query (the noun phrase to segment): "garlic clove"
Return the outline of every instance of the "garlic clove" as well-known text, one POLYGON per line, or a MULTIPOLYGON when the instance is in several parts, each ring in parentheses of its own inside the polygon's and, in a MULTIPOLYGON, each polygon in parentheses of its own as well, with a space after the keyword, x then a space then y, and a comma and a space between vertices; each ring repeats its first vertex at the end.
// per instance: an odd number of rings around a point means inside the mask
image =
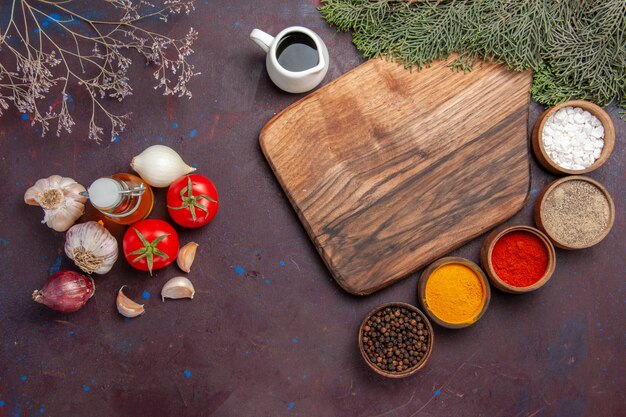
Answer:
POLYGON ((77 202, 84 203, 87 201, 87 197, 81 194, 86 191, 85 187, 77 183, 74 183, 65 188, 64 189, 64 193, 66 197, 70 197, 77 202))
POLYGON ((196 169, 186 164, 177 152, 167 146, 161 145, 154 145, 147 148, 138 155, 133 158, 130 165, 149 185, 156 187, 166 187, 172 184, 174 180, 196 170, 196 169))
POLYGON ((177 264, 182 271, 189 273, 192 265, 194 261, 198 245, 197 243, 193 242, 189 242, 180 249, 177 258, 177 264))
POLYGON ((185 277, 175 277, 166 282, 161 291, 162 301, 166 298, 174 299, 187 298, 193 299, 195 292, 193 285, 190 280, 185 277))
POLYGON ((44 219, 41 223, 46 223, 49 227, 56 231, 62 232, 67 231, 84 212, 84 204, 78 201, 66 199, 65 202, 65 206, 59 208, 55 210, 44 210, 44 219))
POLYGON ((44 223, 49 227, 58 232, 63 232, 69 229, 73 225, 74 221, 71 215, 69 215, 64 209, 63 213, 56 213, 56 215, 51 215, 49 212, 45 213, 44 219, 45 220, 41 222, 44 223))
POLYGON ((133 318, 139 316, 145 312, 143 305, 137 303, 132 300, 123 294, 124 285, 119 289, 116 301, 117 309, 119 313, 126 317, 133 318))
POLYGON ((64 177, 62 177, 59 175, 53 175, 48 178, 48 180, 49 186, 55 188, 60 188, 70 183, 72 183, 68 181, 68 182, 64 181, 64 177))

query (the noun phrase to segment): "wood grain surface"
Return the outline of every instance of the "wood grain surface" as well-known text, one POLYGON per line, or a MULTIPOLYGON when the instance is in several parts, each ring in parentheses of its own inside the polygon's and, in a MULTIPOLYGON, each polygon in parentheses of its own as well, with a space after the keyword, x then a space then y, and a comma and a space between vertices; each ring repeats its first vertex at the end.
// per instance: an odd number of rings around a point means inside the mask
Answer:
POLYGON ((269 121, 260 133, 260 143, 265 156, 308 233, 335 279, 346 291, 358 295, 370 294, 406 276, 512 216, 523 207, 529 188, 527 124, 531 74, 511 72, 495 64, 483 63, 467 74, 452 72, 445 62, 438 62, 420 72, 407 70, 397 64, 378 59, 368 61, 289 107, 269 121))

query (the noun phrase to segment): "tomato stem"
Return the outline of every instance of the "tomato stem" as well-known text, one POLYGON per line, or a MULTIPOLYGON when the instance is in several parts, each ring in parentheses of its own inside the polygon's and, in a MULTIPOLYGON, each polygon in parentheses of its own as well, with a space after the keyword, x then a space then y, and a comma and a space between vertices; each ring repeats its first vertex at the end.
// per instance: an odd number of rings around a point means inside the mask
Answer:
POLYGON ((161 235, 153 240, 152 242, 149 242, 141 232, 135 228, 133 229, 142 243, 143 247, 134 251, 129 253, 128 256, 135 255, 140 255, 132 260, 133 263, 145 258, 149 269, 150 275, 152 275, 152 271, 154 259, 154 255, 167 259, 170 257, 165 253, 156 247, 158 244, 170 235, 169 233, 161 235))
POLYGON ((208 206, 200 203, 199 200, 204 199, 216 203, 217 201, 207 195, 202 194, 198 195, 193 195, 193 185, 190 176, 187 176, 188 184, 180 192, 180 197, 183 203, 178 207, 168 206, 169 209, 176 210, 189 209, 193 221, 196 221, 197 217, 196 212, 196 208, 201 210, 205 212, 205 218, 209 216, 208 206))

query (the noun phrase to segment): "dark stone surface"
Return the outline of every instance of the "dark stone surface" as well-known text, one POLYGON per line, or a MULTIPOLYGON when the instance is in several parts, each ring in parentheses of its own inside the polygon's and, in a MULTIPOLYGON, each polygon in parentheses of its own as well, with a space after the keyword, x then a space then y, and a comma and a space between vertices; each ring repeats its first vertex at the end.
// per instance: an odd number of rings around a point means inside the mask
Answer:
MULTIPOLYGON (((330 48, 331 63, 325 84, 362 62, 347 33, 338 33, 319 17, 316 1, 292 0, 240 1, 197 1, 197 11, 189 18, 178 18, 164 30, 180 33, 191 24, 201 32, 192 61, 203 74, 192 82, 193 100, 165 98, 152 90, 150 72, 138 61, 131 73, 135 94, 115 110, 134 112, 131 123, 118 142, 99 145, 86 140, 84 117, 73 134, 41 139, 13 109, 0 118, 0 170, 2 201, 0 208, 0 339, 0 416, 238 416, 620 416, 624 401, 624 270, 626 126, 610 108, 619 135, 614 153, 605 165, 589 176, 603 183, 613 196, 618 215, 610 236, 593 248, 572 252, 557 250, 558 265, 550 284, 532 295, 512 296, 494 290, 488 312, 475 326, 457 332, 436 327, 433 355, 421 373, 404 380, 383 380, 363 364, 356 343, 357 329, 366 312, 387 301, 416 302, 417 274, 375 295, 360 299, 344 293, 329 275, 264 159, 257 142, 260 129, 272 116, 302 96, 283 93, 272 85, 264 68, 264 54, 247 36, 254 26, 273 34, 290 25, 302 24, 318 32, 330 48), (214 181, 220 193, 220 211, 212 224, 199 230, 180 230, 181 242, 196 241, 201 245, 190 276, 198 291, 194 300, 160 302, 159 292, 166 279, 182 274, 174 265, 151 276, 133 270, 122 258, 108 275, 96 277, 97 293, 81 311, 70 315, 58 314, 29 300, 32 290, 41 286, 51 270, 75 267, 63 254, 64 236, 40 224, 42 210, 23 205, 23 193, 36 179, 59 173, 86 185, 100 176, 128 170, 130 159, 146 147, 159 142, 170 146, 214 181), (128 295, 146 304, 146 315, 126 322, 115 310, 116 290, 128 284, 128 295)), ((538 191, 553 178, 531 159, 532 191, 525 209, 508 222, 532 224, 532 207, 538 191)), ((451 254, 477 261, 484 235, 451 254)), ((159 190, 152 218, 166 217, 165 190, 159 190)), ((533 103, 529 129, 543 108, 533 103)))

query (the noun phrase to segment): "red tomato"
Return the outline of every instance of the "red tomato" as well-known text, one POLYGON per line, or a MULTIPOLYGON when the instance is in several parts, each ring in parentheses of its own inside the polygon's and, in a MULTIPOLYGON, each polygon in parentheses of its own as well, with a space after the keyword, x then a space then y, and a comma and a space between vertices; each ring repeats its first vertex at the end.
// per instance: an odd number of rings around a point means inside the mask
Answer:
POLYGON ((123 251, 127 261, 136 269, 144 271, 150 271, 151 275, 153 270, 161 269, 175 261, 179 250, 179 241, 178 234, 170 224, 162 220, 154 219, 148 219, 136 223, 130 226, 123 237, 123 251))
POLYGON ((170 185, 167 195, 167 204, 170 215, 175 222, 183 227, 194 228, 200 227, 207 224, 213 219, 217 212, 219 205, 217 191, 211 180, 201 175, 195 174, 191 174, 177 179, 170 185))

